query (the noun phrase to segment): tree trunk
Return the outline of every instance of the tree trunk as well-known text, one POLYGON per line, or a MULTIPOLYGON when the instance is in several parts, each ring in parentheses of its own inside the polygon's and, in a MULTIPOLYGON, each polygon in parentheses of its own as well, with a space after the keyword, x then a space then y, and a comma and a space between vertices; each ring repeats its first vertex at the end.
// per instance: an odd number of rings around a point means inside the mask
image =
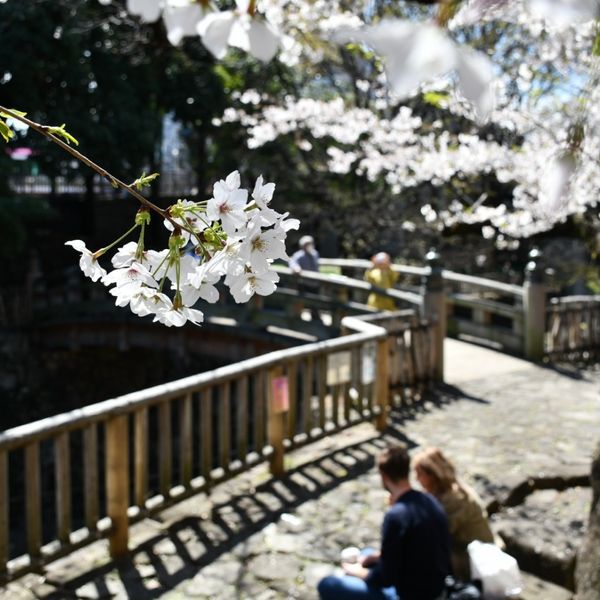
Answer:
POLYGON ((600 600, 600 443, 593 456, 591 474, 591 483, 593 495, 587 535, 579 551, 576 572, 577 593, 576 600, 600 600))

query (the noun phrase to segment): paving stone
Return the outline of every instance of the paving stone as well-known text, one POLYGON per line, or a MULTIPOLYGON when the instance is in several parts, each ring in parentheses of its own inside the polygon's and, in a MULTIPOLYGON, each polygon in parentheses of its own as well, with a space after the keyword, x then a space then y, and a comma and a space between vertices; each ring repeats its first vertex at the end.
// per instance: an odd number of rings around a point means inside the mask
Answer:
POLYGON ((264 554, 252 559, 248 564, 248 568, 256 578, 269 582, 278 581, 286 581, 297 576, 300 572, 302 563, 297 557, 279 553, 264 554))
POLYGON ((0 589, 0 600, 34 600, 43 596, 57 591, 56 587, 47 583, 43 576, 32 574, 28 574, 16 582, 12 582, 1 588, 0 589))
POLYGON ((574 584, 574 572, 576 553, 583 539, 591 503, 591 488, 574 487, 563 491, 551 490, 537 491, 527 497, 522 505, 506 509, 494 517, 494 528, 504 541, 508 552, 513 555, 524 569, 535 569, 536 573, 555 583, 572 588, 574 584))
POLYGON ((564 588, 548 582, 526 572, 521 572, 524 589, 520 596, 520 600, 572 600, 573 596, 572 592, 564 588))
POLYGON ((221 579, 207 576, 202 573, 200 573, 191 580, 185 583, 180 589, 185 595, 185 597, 194 598, 234 598, 235 596, 235 590, 234 586, 227 584, 221 579))
POLYGON ((332 567, 331 563, 319 562, 310 563, 305 566, 303 573, 304 582, 306 587, 310 589, 315 589, 318 584, 323 578, 332 574, 332 567))

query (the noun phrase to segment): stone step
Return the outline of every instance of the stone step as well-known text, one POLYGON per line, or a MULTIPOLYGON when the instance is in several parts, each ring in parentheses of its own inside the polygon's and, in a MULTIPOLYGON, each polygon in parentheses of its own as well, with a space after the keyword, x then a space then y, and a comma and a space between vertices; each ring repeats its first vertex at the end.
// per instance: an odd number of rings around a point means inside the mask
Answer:
POLYGON ((521 570, 524 587, 523 593, 519 596, 519 600, 572 600, 573 594, 571 591, 552 583, 541 579, 536 576, 521 570))

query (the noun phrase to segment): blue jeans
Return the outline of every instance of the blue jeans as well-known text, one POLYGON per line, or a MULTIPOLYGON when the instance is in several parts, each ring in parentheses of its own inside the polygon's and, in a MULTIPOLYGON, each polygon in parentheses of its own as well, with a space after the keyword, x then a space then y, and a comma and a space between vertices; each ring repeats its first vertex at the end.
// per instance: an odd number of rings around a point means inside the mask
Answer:
MULTIPOLYGON (((394 587, 388 587, 384 588, 368 586, 366 582, 360 578, 348 575, 340 576, 331 575, 321 580, 318 585, 318 590, 321 600, 400 600, 394 587)), ((367 548, 360 553, 363 555, 370 555, 375 551, 371 548, 367 548)))
POLYGON ((368 586, 366 582, 360 578, 348 575, 342 576, 328 576, 321 580, 318 586, 318 590, 321 600, 399 600, 398 596, 394 587, 381 588, 368 586))

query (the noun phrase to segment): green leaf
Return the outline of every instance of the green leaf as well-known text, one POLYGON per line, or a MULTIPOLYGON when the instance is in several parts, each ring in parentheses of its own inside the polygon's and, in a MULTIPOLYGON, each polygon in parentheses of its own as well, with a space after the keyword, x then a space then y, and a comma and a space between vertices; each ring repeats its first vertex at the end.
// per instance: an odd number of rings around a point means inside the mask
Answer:
POLYGON ((147 175, 143 172, 139 178, 135 180, 133 184, 138 190, 142 190, 144 186, 145 187, 150 186, 153 181, 158 177, 159 177, 159 173, 154 173, 147 175))
POLYGON ((437 108, 445 108, 447 105, 448 95, 447 93, 433 92, 427 92, 423 94, 423 100, 427 103, 437 108))
POLYGON ((7 143, 13 136, 14 138, 14 133, 10 128, 4 121, 0 120, 0 135, 7 143))
POLYGON ((47 127, 47 131, 51 134, 61 138, 69 144, 80 145, 77 139, 65 130, 65 125, 64 123, 60 126, 53 126, 47 127))
MULTIPOLYGON (((27 115, 27 113, 14 109, 10 109, 11 113, 13 113, 19 116, 23 117, 27 115)), ((9 118, 13 115, 10 115, 1 111, 0 112, 0 117, 9 118)))

